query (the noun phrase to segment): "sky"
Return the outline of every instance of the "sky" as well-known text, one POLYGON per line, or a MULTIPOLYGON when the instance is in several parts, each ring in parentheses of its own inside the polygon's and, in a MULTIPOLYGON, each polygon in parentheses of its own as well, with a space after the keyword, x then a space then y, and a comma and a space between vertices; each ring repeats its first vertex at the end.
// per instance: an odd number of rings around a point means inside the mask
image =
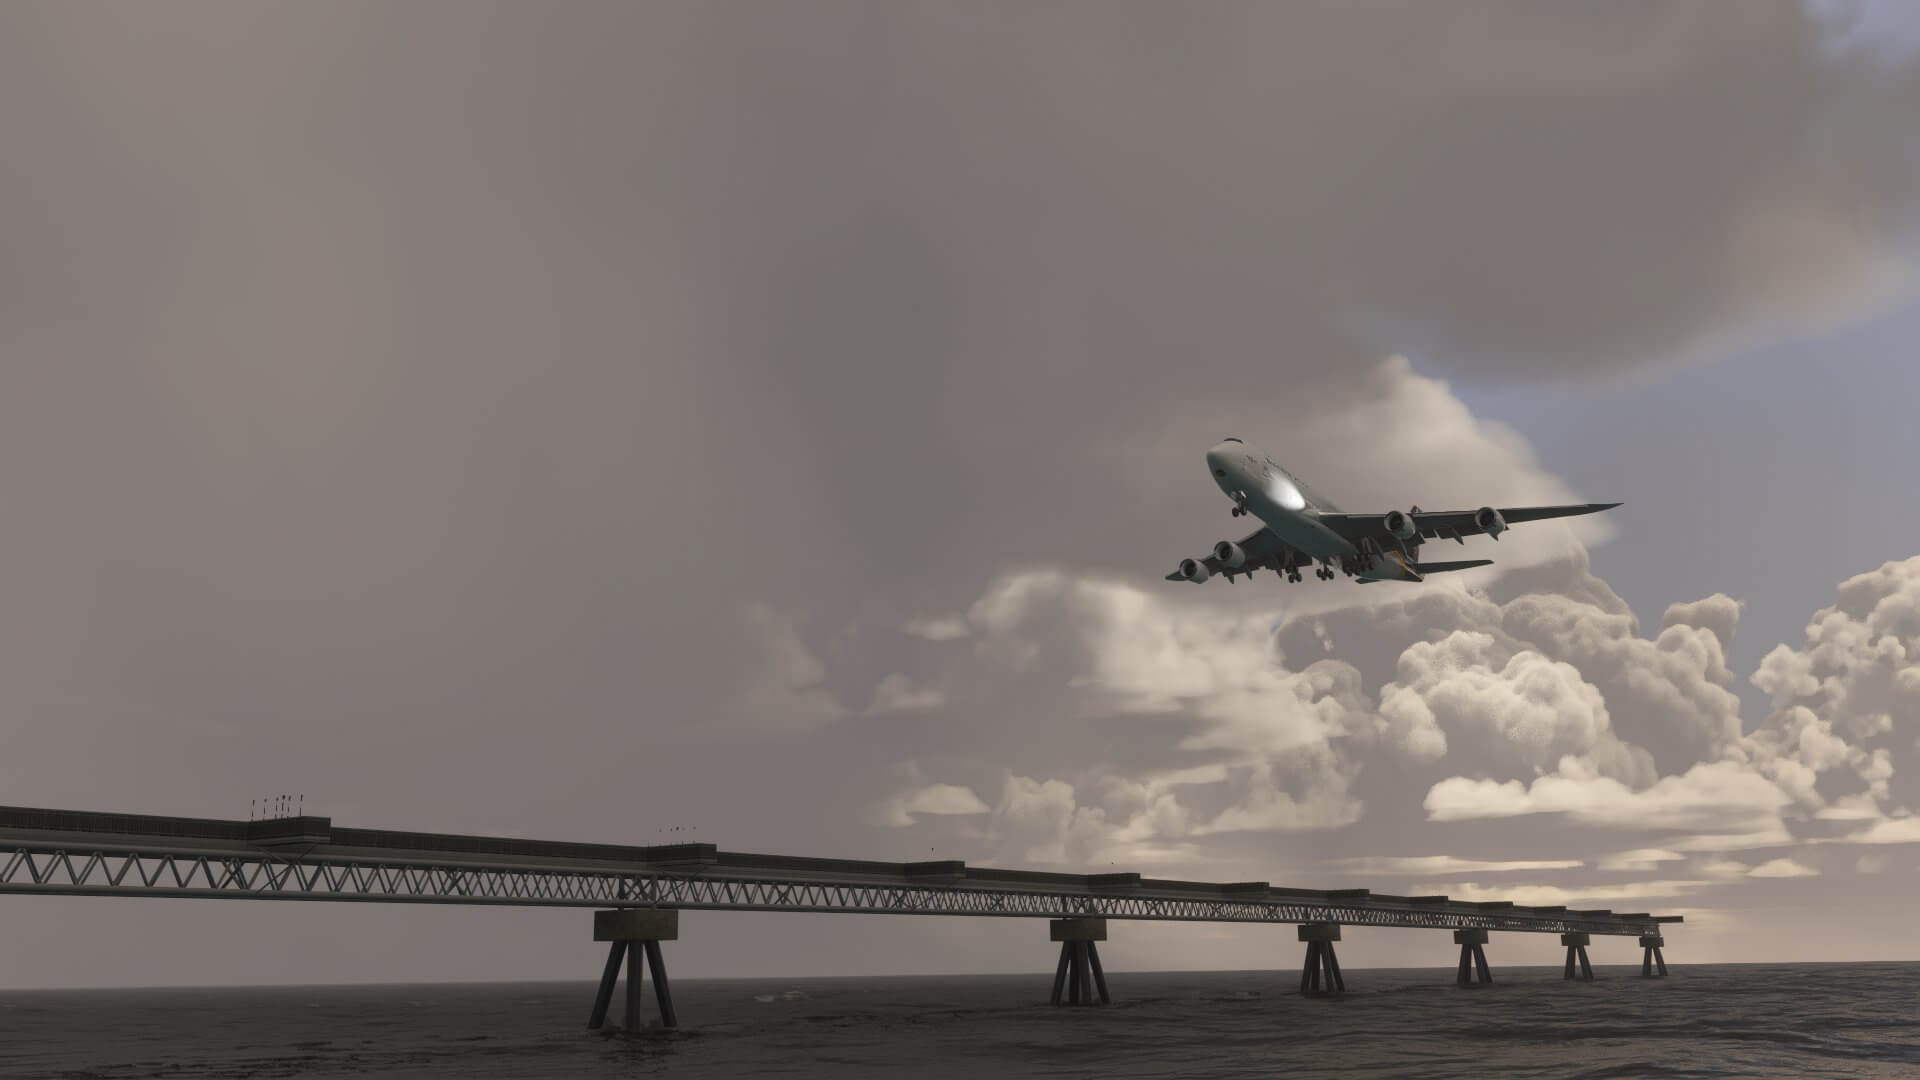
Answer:
MULTIPOLYGON (((1900 5, 1690 4, 1487 2, 1250 5, 581 3, 10 5, 0 15, 0 804, 227 817, 282 791, 343 825, 633 843, 688 838, 738 850, 1346 887, 1685 914, 1667 949, 1674 962, 1920 958, 1905 912, 1920 858, 1920 515, 1906 495, 1920 318, 1920 29, 1900 5), (1469 542, 1498 565, 1416 586, 1162 581, 1175 562, 1243 529, 1204 473, 1203 451, 1229 433, 1259 445, 1349 510, 1624 500, 1616 511, 1469 542)), ((0 986, 52 986, 588 978, 598 969, 585 912, 6 897, 0 986)), ((681 977, 1051 970, 1045 936, 1023 921, 689 913, 669 961, 681 977)), ((1299 946, 1274 927, 1128 925, 1111 933, 1109 969, 1291 967, 1299 946)), ((1440 935, 1372 930, 1341 943, 1346 967, 1453 962, 1440 935)), ((1501 935, 1493 963, 1556 963, 1552 938, 1501 935)))

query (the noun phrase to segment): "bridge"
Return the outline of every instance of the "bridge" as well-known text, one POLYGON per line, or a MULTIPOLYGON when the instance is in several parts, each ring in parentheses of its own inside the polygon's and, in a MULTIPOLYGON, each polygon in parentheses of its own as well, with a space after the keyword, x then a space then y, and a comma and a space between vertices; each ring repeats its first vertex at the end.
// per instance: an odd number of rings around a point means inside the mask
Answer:
POLYGON ((1111 920, 1297 924, 1308 949, 1300 985, 1304 994, 1345 990, 1334 947, 1343 926, 1450 930, 1461 949, 1457 982, 1491 981, 1484 950, 1490 932, 1559 933, 1567 950, 1565 977, 1592 979, 1586 948, 1594 934, 1637 937, 1643 949, 1642 975, 1666 974, 1661 927, 1681 917, 1377 893, 1364 889, 1311 890, 1256 882, 1208 883, 1149 878, 1136 873, 1072 874, 974 867, 952 860, 900 863, 728 852, 706 843, 631 846, 336 827, 323 816, 286 816, 251 821, 0 807, 0 894, 20 894, 574 907, 595 908, 595 938, 612 944, 589 1024, 602 1027, 623 959, 627 959, 626 1027, 638 1029, 644 954, 664 1025, 675 1024, 660 942, 676 940, 679 910, 710 910, 1046 918, 1060 950, 1052 999, 1055 1004, 1110 1000, 1097 949, 1111 920))

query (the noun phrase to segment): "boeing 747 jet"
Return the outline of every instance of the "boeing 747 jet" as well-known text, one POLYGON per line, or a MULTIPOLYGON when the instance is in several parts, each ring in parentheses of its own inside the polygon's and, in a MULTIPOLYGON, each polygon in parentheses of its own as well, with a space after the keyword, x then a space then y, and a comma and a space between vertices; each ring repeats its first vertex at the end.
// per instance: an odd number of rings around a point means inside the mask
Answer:
POLYGON ((1451 539, 1463 544, 1465 535, 1484 534, 1496 540, 1512 524, 1609 510, 1619 502, 1434 512, 1414 508, 1362 515, 1342 512, 1262 453, 1231 436, 1210 449, 1205 456, 1214 481, 1233 502, 1232 516, 1251 516, 1263 523, 1261 528, 1237 542, 1221 540, 1208 557, 1183 559, 1166 580, 1202 583, 1217 573, 1231 580, 1267 568, 1291 582, 1300 582, 1302 566, 1314 565, 1316 576, 1329 581, 1341 572, 1363 583, 1386 580, 1421 582, 1427 574, 1491 565, 1490 559, 1419 562, 1419 548, 1425 539, 1451 539))

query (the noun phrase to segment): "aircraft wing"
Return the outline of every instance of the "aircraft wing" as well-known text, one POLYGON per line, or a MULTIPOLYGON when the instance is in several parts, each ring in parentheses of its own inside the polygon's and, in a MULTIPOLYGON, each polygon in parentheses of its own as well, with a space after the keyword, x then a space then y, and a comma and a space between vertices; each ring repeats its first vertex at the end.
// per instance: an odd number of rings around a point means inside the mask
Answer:
MULTIPOLYGON (((1452 539, 1464 543, 1463 536, 1489 533, 1495 536, 1507 526, 1519 523, 1600 512, 1621 505, 1615 502, 1508 508, 1434 512, 1415 509, 1406 513, 1421 537, 1432 539, 1452 539)), ((1347 539, 1354 541, 1369 539, 1385 545, 1396 542, 1387 524, 1388 514, 1323 513, 1318 515, 1320 521, 1347 539)))
MULTIPOLYGON (((1278 538, 1264 527, 1237 542, 1244 553, 1244 561, 1240 567, 1229 568, 1212 554, 1196 560, 1204 565, 1210 574, 1230 573, 1239 574, 1264 569, 1283 569, 1290 563, 1301 566, 1309 565, 1313 560, 1278 538)), ((1187 580, 1177 570, 1165 576, 1170 582, 1187 580)))

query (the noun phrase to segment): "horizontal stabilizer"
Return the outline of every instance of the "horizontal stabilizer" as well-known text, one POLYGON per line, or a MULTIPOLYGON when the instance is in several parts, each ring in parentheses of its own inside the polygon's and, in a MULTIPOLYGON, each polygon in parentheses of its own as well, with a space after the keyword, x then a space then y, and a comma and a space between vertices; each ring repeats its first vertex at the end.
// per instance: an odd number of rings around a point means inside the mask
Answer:
POLYGON ((1463 570, 1492 564, 1493 560, 1487 559, 1469 560, 1415 563, 1415 568, 1422 575, 1463 570))

